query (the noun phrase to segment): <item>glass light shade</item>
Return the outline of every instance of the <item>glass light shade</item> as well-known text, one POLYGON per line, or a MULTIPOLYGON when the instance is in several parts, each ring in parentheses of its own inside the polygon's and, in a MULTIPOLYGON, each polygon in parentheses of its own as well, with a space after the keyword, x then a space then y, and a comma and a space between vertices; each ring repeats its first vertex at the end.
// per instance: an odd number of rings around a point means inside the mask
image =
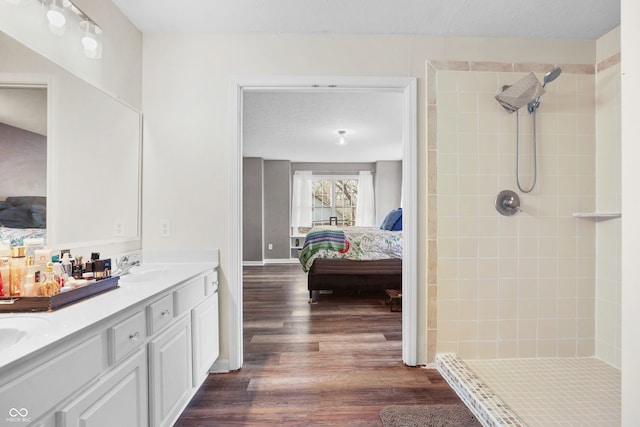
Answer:
POLYGON ((46 13, 47 19, 50 25, 51 26, 60 28, 64 26, 66 22, 65 12, 62 1, 58 2, 54 0, 49 4, 48 9, 46 13))
POLYGON ((102 42, 101 37, 102 31, 93 21, 81 21, 80 26, 82 35, 81 42, 83 50, 86 56, 93 59, 97 59, 101 58, 102 52, 102 42))
POLYGON ((342 130, 339 130, 338 133, 338 141, 335 143, 338 145, 344 145, 346 144, 346 140, 345 135, 346 135, 346 131, 342 130))

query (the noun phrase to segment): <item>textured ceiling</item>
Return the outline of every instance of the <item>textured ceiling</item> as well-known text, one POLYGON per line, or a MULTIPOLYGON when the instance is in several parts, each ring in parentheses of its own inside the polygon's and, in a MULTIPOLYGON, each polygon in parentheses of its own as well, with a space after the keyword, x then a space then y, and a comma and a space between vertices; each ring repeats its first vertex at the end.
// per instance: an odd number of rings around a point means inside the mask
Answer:
POLYGON ((596 39, 620 24, 620 0, 369 0, 122 0, 112 0, 142 32, 225 33, 328 33, 351 34, 414 34, 439 36, 539 38, 567 38, 596 39))
POLYGON ((297 162, 348 162, 352 161, 371 162, 378 160, 400 160, 402 156, 402 117, 403 95, 399 92, 290 91, 257 91, 245 93, 243 99, 243 156, 248 157, 261 157, 267 159, 286 159, 297 162), (338 130, 346 130, 346 144, 338 146, 338 130))
POLYGON ((47 135, 47 92, 46 88, 28 88, 0 87, 0 123, 4 123, 8 125, 26 130, 42 135, 47 135))

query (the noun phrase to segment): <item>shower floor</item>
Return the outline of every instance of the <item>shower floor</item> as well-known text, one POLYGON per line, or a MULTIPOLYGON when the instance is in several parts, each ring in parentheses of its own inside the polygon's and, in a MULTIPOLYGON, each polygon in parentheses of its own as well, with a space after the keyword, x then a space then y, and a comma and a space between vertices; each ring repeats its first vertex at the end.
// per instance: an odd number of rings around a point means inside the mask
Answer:
POLYGON ((595 358, 560 358, 477 360, 462 361, 454 354, 438 355, 437 364, 439 368, 458 393, 468 393, 465 403, 475 405, 485 426, 516 425, 533 427, 564 426, 618 426, 621 421, 620 371, 595 358))

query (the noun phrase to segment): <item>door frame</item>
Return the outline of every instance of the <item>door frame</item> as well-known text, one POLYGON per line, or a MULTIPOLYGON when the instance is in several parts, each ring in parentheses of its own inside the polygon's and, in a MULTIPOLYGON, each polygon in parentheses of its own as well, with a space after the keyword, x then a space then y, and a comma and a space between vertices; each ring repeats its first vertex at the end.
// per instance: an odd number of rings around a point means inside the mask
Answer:
POLYGON ((239 370, 243 364, 243 329, 242 222, 243 215, 242 196, 243 122, 243 92, 253 90, 311 90, 316 89, 325 90, 400 91, 403 95, 403 141, 402 172, 403 184, 402 193, 403 217, 402 314, 402 360, 407 365, 416 367, 418 358, 417 265, 417 214, 418 210, 417 183, 417 78, 399 77, 370 77, 254 76, 232 78, 230 82, 230 191, 230 260, 229 285, 229 370, 239 370))

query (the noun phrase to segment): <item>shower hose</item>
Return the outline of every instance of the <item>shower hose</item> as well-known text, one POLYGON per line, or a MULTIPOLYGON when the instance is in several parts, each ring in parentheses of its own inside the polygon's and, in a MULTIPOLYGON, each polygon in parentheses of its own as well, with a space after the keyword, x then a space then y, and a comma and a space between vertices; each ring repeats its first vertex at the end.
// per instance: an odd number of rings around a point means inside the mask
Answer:
POLYGON ((533 178, 533 182, 530 188, 526 190, 522 188, 520 181, 519 172, 519 113, 520 112, 516 111, 516 181, 518 189, 523 193, 530 193, 535 187, 537 179, 537 154, 536 141, 537 137, 536 132, 536 109, 529 114, 533 115, 533 171, 534 175, 533 178))

